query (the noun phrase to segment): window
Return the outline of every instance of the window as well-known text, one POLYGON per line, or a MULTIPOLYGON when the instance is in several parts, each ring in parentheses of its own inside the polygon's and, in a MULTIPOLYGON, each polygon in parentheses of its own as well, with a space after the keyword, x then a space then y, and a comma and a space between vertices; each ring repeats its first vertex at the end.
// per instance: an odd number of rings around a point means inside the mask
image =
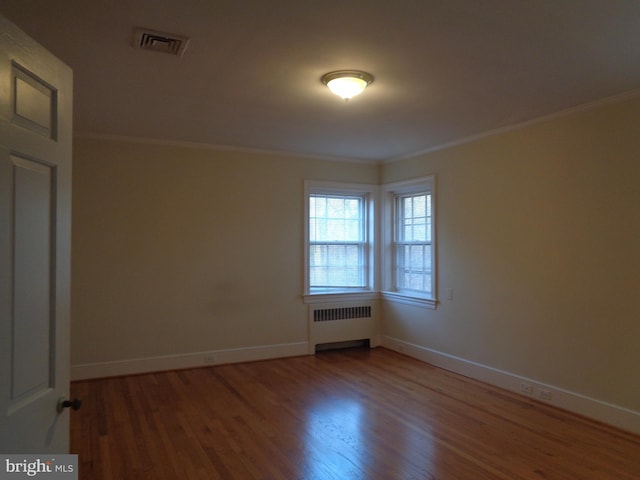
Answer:
POLYGON ((345 196, 321 194, 314 194, 309 197, 309 263, 310 287, 315 288, 340 288, 366 288, 366 250, 364 212, 365 199, 361 196, 345 196))
POLYGON ((306 187, 307 193, 306 238, 306 295, 368 292, 373 290, 373 257, 372 240, 373 188, 368 186, 308 182, 306 187))
POLYGON ((436 300, 434 227, 434 181, 432 176, 405 182, 385 185, 385 213, 383 227, 385 236, 384 275, 384 283, 383 287, 385 298, 435 308, 436 300))

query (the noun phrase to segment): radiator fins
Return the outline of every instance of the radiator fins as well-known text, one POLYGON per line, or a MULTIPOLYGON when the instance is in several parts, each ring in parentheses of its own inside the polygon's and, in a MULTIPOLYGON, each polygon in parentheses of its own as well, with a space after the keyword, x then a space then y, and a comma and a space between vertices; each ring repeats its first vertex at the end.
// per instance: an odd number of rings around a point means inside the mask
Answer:
POLYGON ((313 310, 313 322, 319 322, 340 320, 362 318, 371 318, 371 306, 357 306, 353 307, 344 307, 313 310))

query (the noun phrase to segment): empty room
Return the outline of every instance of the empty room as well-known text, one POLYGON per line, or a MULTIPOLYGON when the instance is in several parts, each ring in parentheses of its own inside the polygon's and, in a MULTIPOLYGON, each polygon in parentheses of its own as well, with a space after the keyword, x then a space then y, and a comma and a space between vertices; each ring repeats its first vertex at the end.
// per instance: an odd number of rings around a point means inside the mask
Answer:
POLYGON ((0 391, 0 478, 23 478, 31 464, 83 479, 475 480, 480 479, 638 479, 640 472, 640 4, 635 0, 259 1, 173 0, 3 0, 0 6, 0 391))

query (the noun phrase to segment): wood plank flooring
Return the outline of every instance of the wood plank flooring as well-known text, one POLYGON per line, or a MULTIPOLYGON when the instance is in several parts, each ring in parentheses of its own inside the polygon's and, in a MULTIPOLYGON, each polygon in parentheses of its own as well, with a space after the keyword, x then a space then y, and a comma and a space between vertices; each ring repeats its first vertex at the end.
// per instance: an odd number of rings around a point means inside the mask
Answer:
POLYGON ((499 389, 447 372, 382 348, 326 352, 309 356, 79 382, 72 383, 72 395, 84 399, 81 411, 71 413, 71 450, 78 454, 81 480, 145 479, 270 480, 369 480, 596 479, 635 480, 640 478, 640 438, 499 389))

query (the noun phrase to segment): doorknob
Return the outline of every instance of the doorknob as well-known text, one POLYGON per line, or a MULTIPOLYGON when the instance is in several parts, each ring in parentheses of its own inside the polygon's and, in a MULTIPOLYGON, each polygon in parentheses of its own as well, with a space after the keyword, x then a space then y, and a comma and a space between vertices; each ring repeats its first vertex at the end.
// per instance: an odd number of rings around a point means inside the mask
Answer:
POLYGON ((65 408, 71 408, 76 411, 80 409, 82 402, 79 398, 75 398, 72 400, 68 400, 63 397, 59 399, 57 407, 58 412, 62 412, 65 408))

